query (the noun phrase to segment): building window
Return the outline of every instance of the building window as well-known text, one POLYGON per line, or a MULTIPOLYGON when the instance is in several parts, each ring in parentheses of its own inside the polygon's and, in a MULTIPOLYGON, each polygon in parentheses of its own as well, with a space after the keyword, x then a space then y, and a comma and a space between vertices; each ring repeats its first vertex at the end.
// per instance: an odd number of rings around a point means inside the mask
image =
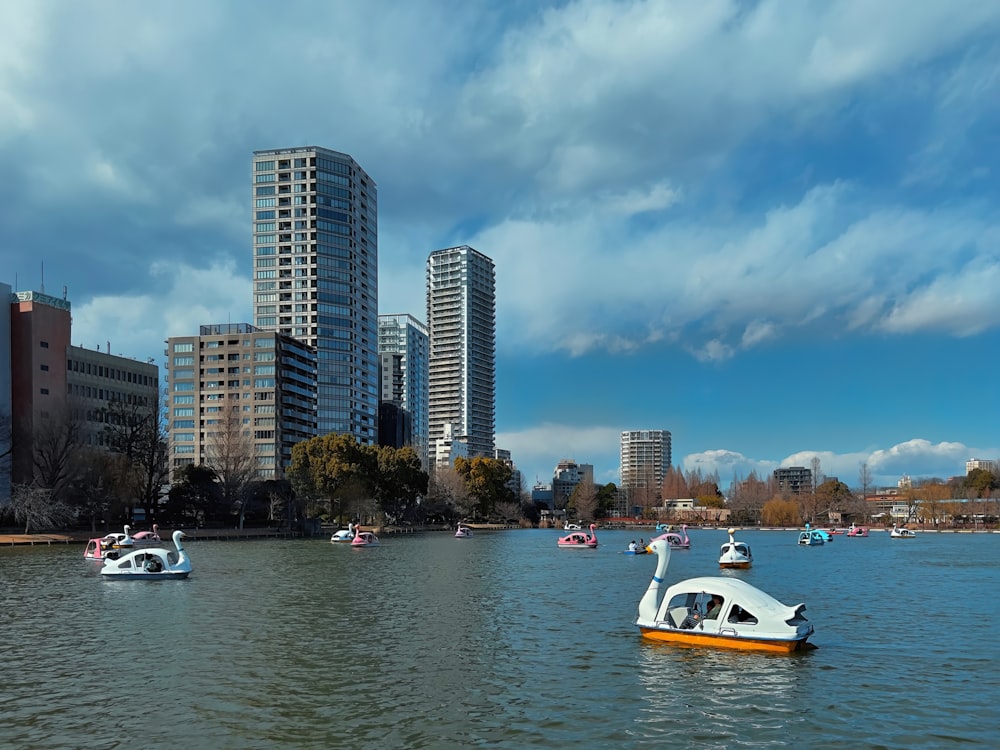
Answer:
POLYGON ((40 347, 43 348, 49 348, 49 345, 47 341, 40 341, 40 347))
POLYGON ((186 343, 175 343, 173 346, 173 352, 193 352, 194 348, 193 343, 190 342, 186 343))
POLYGON ((40 367, 41 371, 49 371, 49 366, 46 364, 41 364, 40 367))
POLYGON ((43 395, 48 395, 49 393, 49 389, 47 388, 40 388, 40 393, 43 395))

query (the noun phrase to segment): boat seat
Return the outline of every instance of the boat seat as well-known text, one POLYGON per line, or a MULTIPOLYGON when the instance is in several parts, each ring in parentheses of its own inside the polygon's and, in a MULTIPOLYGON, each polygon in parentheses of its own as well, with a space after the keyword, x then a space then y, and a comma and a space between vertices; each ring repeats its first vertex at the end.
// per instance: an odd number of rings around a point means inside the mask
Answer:
POLYGON ((669 613, 672 626, 676 628, 680 628, 682 624, 689 614, 689 609, 685 606, 680 606, 671 609, 669 613))

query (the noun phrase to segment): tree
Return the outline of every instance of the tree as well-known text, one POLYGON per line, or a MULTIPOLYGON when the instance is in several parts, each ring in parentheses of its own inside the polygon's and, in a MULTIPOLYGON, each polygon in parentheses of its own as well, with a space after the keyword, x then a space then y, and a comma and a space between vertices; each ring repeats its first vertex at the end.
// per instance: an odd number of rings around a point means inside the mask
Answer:
POLYGON ((22 485, 16 485, 13 490, 9 509, 16 523, 24 525, 24 533, 29 534, 35 531, 63 527, 71 520, 73 515, 72 509, 58 498, 52 489, 22 485))
POLYGON ((167 440, 160 405, 118 401, 109 401, 105 413, 105 439, 112 452, 121 458, 118 462, 119 494, 129 504, 135 503, 142 507, 148 520, 155 522, 161 488, 169 479, 169 469, 167 457, 167 440))
POLYGON ((775 497, 765 503, 762 509, 762 523, 769 526, 798 526, 802 521, 798 504, 792 500, 780 497, 775 497))
POLYGON ((0 411, 0 506, 6 501, 11 474, 11 455, 13 451, 13 439, 12 418, 10 413, 6 411, 0 411))
POLYGON ((296 494, 313 502, 321 501, 329 505, 331 514, 338 523, 343 523, 345 501, 350 500, 353 507, 358 507, 358 493, 363 491, 363 483, 359 482, 363 461, 360 445, 352 435, 332 433, 301 442, 293 446, 291 463, 287 475, 296 494))
POLYGON ((763 506, 767 500, 775 495, 774 479, 772 475, 766 480, 759 479, 755 471, 751 471, 750 475, 742 481, 734 481, 730 488, 729 503, 732 522, 744 525, 760 525, 763 506))
POLYGON ((921 514, 937 528, 945 513, 945 507, 951 496, 950 488, 939 480, 923 482, 918 488, 916 492, 920 502, 921 514))
POLYGON ((220 510, 222 495, 214 470, 204 465, 185 465, 175 471, 165 510, 171 522, 181 525, 191 524, 200 526, 205 520, 216 519, 221 515, 220 510))
POLYGON ((575 487, 570 497, 569 506, 575 509, 577 518, 583 521, 593 521, 597 519, 598 499, 598 488, 594 485, 590 483, 580 482, 575 487))
POLYGON ((236 512, 238 516, 238 528, 243 528, 247 501, 249 497, 248 486, 256 474, 256 459, 251 427, 245 424, 238 406, 232 406, 228 411, 224 412, 217 425, 208 432, 206 447, 206 464, 215 474, 220 486, 223 502, 229 513, 236 512))
POLYGON ((853 496, 848 486, 842 482, 831 479, 825 481, 815 489, 816 507, 826 514, 828 520, 830 511, 841 513, 851 504, 853 496))
POLYGON ((597 506, 595 513, 595 517, 608 517, 616 509, 618 501, 618 486, 614 483, 609 483, 597 488, 597 506))
POLYGON ((682 471, 674 466, 669 466, 664 476, 661 486, 661 497, 666 500, 673 500, 692 497, 686 480, 682 471))
POLYGON ((490 518, 499 502, 517 499, 506 485, 510 481, 512 471, 509 465, 502 461, 496 459, 481 457, 472 458, 458 457, 455 461, 455 473, 463 478, 470 496, 475 502, 473 514, 485 518, 490 518))
POLYGON ((65 501, 65 497, 79 467, 76 459, 80 444, 80 424, 69 407, 47 415, 43 415, 38 418, 33 435, 33 486, 50 491, 54 501, 61 503, 65 501))
POLYGON ((372 494, 387 517, 395 521, 413 515, 419 497, 426 494, 428 489, 428 474, 422 470, 419 455, 410 447, 397 448, 382 446, 370 448, 376 463, 372 477, 372 494))

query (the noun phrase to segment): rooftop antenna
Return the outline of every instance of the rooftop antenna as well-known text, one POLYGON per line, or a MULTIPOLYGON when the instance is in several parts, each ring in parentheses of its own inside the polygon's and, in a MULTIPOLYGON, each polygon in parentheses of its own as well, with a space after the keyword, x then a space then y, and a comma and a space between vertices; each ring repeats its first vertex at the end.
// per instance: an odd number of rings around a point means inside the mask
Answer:
POLYGON ((68 289, 67 285, 63 285, 63 300, 67 300, 68 289))
POLYGON ((40 291, 43 295, 45 291, 44 284, 44 261, 41 261, 41 287, 40 291))

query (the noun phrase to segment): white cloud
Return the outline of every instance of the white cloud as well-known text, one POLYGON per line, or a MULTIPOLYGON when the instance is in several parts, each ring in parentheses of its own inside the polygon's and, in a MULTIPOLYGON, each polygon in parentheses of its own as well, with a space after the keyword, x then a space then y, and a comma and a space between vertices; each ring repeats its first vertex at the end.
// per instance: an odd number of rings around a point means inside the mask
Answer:
POLYGON ((237 272, 233 262, 220 260, 202 268, 179 263, 156 262, 150 267, 151 291, 143 294, 97 296, 78 304, 74 302, 72 312, 72 332, 74 345, 104 349, 109 341, 113 353, 140 359, 152 358, 162 364, 164 343, 168 337, 196 335, 201 324, 252 322, 249 287, 246 276, 237 272))
POLYGON ((554 469, 560 460, 567 459, 595 466, 595 482, 602 484, 621 481, 617 460, 613 467, 599 461, 597 457, 606 457, 610 451, 617 452, 620 442, 621 428, 604 426, 580 426, 552 423, 543 423, 522 430, 501 432, 496 435, 496 447, 511 451, 514 462, 522 472, 529 490, 535 481, 550 482, 554 469))

